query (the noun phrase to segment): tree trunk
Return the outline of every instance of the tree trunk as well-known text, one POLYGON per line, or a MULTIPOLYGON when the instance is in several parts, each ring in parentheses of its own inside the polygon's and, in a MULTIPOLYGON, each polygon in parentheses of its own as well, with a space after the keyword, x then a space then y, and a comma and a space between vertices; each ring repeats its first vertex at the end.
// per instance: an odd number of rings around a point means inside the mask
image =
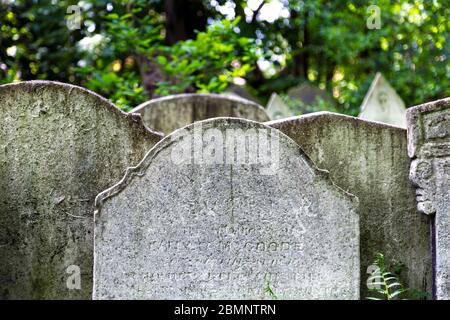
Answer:
MULTIPOLYGON (((164 0, 164 7, 166 18, 166 34, 165 38, 167 45, 172 45, 179 41, 194 38, 196 35, 196 31, 205 31, 207 23, 207 16, 206 9, 202 0, 164 0)), ((144 88, 151 98, 157 97, 155 91, 157 87, 157 83, 163 81, 176 81, 176 79, 171 79, 167 76, 156 62, 156 56, 160 53, 154 53, 152 57, 148 57, 144 55, 137 55, 136 60, 138 64, 141 77, 144 88)))
POLYGON ((308 16, 307 18, 308 13, 304 11, 303 18, 303 28, 302 37, 297 37, 299 38, 297 42, 300 41, 302 42, 302 47, 297 49, 297 51, 293 57, 293 75, 296 77, 301 77, 307 80, 308 74, 308 70, 309 64, 308 66, 309 55, 307 49, 308 44, 309 46, 308 23, 308 16))
POLYGON ((205 11, 205 7, 202 0, 165 0, 164 7, 166 18, 166 41, 168 45, 172 45, 181 40, 191 39, 195 37, 195 31, 203 31, 206 29, 207 19, 207 15, 205 11))

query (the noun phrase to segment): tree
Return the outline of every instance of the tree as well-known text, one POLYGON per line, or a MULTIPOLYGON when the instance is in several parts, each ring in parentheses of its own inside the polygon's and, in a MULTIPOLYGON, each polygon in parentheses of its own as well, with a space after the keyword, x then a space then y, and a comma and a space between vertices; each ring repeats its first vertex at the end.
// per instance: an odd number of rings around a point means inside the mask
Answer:
POLYGON ((380 14, 380 29, 369 28, 367 22, 372 14, 366 1, 280 0, 239 1, 235 0, 180 0, 74 1, 37 1, 18 0, 11 2, 1 1, 0 28, 0 82, 8 82, 19 79, 44 79, 66 81, 89 87, 108 97, 126 109, 152 97, 177 92, 209 91, 220 92, 237 77, 244 78, 262 101, 266 101, 272 92, 284 93, 292 86, 306 81, 328 91, 336 98, 338 111, 356 116, 363 98, 376 72, 382 72, 409 106, 450 95, 449 36, 449 8, 444 1, 406 0, 379 0, 376 4, 380 14), (81 29, 70 30, 66 27, 68 6, 81 3, 81 29), (228 26, 224 19, 232 21, 228 26))

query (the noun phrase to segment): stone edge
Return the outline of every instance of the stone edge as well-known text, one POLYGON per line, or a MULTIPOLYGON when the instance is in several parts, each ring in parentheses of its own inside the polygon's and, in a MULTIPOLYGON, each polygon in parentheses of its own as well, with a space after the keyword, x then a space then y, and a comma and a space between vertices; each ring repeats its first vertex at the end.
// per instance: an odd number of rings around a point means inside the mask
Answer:
MULTIPOLYGON (((100 216, 102 207, 105 201, 117 195, 127 187, 133 180, 137 176, 142 176, 147 168, 158 153, 172 144, 171 137, 178 134, 183 130, 188 130, 193 129, 194 125, 201 123, 209 127, 213 122, 230 123, 235 123, 244 122, 248 124, 254 124, 263 128, 265 127, 272 130, 276 130, 278 134, 285 137, 293 144, 297 146, 298 150, 315 174, 323 178, 335 191, 339 197, 345 198, 358 208, 360 200, 354 195, 335 184, 327 170, 319 169, 294 140, 279 130, 262 123, 246 119, 229 117, 220 117, 208 119, 191 124, 176 130, 159 141, 154 147, 149 150, 140 163, 133 167, 127 168, 124 177, 118 183, 98 194, 95 200, 94 225, 94 229, 97 228, 98 217, 100 216)), ((356 219, 357 225, 355 232, 358 239, 360 238, 359 215, 357 210, 352 210, 350 214, 356 219)), ((360 299, 360 274, 358 271, 358 277, 354 279, 356 291, 355 293, 356 299, 360 299)), ((358 240, 357 248, 358 252, 357 262, 358 261, 356 268, 360 270, 360 244, 358 240)), ((94 285, 93 298, 95 298, 95 287, 94 285)), ((95 230, 93 235, 96 237, 95 230)), ((94 254, 94 262, 95 260, 95 252, 94 254)), ((95 270, 95 261, 94 268, 95 270)), ((95 280, 95 271, 94 278, 95 280)))
POLYGON ((264 123, 254 121, 240 118, 228 117, 219 117, 196 122, 194 123, 178 129, 165 137, 149 150, 140 163, 133 167, 128 167, 124 176, 118 183, 98 194, 95 200, 96 215, 100 213, 103 203, 108 199, 113 197, 126 188, 136 176, 142 176, 148 166, 157 154, 162 150, 170 146, 175 141, 171 141, 172 137, 177 135, 183 130, 189 130, 193 129, 194 125, 202 124, 209 128, 213 122, 220 123, 235 123, 244 122, 248 124, 253 124, 260 127, 278 131, 278 134, 285 137, 292 143, 296 145, 300 153, 316 174, 322 177, 338 191, 342 196, 346 195, 350 200, 358 205, 359 201, 356 196, 336 185, 332 180, 327 170, 319 169, 314 163, 294 140, 276 128, 269 126, 264 123))
POLYGON ((255 102, 241 97, 224 95, 220 94, 210 93, 185 93, 183 94, 178 94, 152 99, 140 104, 136 107, 131 110, 130 113, 139 113, 143 109, 158 103, 175 101, 179 99, 192 98, 201 98, 208 99, 208 98, 220 101, 223 100, 238 102, 245 105, 254 107, 258 109, 265 115, 268 120, 270 119, 264 107, 255 102))
POLYGON ((0 94, 8 90, 21 90, 25 89, 30 90, 36 90, 41 87, 53 87, 59 90, 66 90, 70 96, 71 91, 77 91, 85 93, 91 95, 101 103, 127 121, 135 123, 143 127, 144 131, 153 135, 159 140, 163 139, 163 134, 157 131, 153 130, 145 125, 140 114, 132 113, 127 113, 123 111, 111 102, 105 98, 98 94, 88 89, 78 86, 66 83, 56 81, 34 80, 29 81, 23 81, 11 83, 0 85, 0 94))
POLYGON ((450 97, 437 100, 414 106, 407 109, 406 116, 407 125, 408 145, 408 156, 411 158, 415 158, 417 154, 417 147, 420 142, 420 136, 416 129, 422 113, 434 111, 447 108, 450 108, 450 97))
POLYGON ((328 118, 332 117, 338 120, 353 122, 358 123, 363 123, 374 127, 394 129, 396 130, 405 132, 407 130, 399 126, 384 123, 376 121, 362 119, 355 117, 347 115, 326 111, 322 111, 318 112, 310 113, 298 116, 294 116, 281 119, 263 122, 263 124, 277 128, 276 126, 286 124, 290 122, 300 122, 317 120, 323 118, 328 118))

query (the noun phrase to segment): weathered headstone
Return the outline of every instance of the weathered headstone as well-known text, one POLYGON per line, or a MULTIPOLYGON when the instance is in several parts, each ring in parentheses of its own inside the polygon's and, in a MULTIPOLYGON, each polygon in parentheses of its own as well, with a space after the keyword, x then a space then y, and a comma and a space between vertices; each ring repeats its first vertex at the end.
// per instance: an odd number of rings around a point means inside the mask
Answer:
POLYGON ((267 114, 269 115, 270 119, 275 120, 289 117, 294 115, 294 113, 289 107, 276 93, 272 93, 266 108, 267 114))
POLYGON ((260 104, 260 101, 253 95, 248 90, 245 85, 230 84, 223 94, 228 95, 240 97, 244 99, 249 100, 255 103, 260 104))
POLYGON ((435 256, 434 280, 435 288, 434 297, 440 300, 450 300, 450 294, 450 165, 450 97, 414 107, 407 110, 408 136, 408 154, 412 159, 410 177, 412 182, 416 185, 417 207, 420 212, 434 216, 433 223, 433 241, 435 256))
POLYGON ((198 121, 216 117, 238 117, 261 122, 268 121, 269 118, 263 107, 251 101, 242 98, 215 94, 180 94, 151 100, 140 105, 129 113, 137 113, 141 114, 144 122, 147 126, 163 133, 168 134, 177 129, 198 121))
POLYGON ((161 138, 144 127, 138 116, 126 114, 104 99, 90 91, 74 86, 55 82, 41 81, 33 81, 0 86, 0 299, 90 299, 92 291, 93 229, 94 198, 97 194, 119 178, 127 167, 136 163, 161 138))
POLYGON ((382 75, 381 73, 377 73, 365 97, 361 106, 361 112, 359 116, 362 119, 376 121, 394 125, 404 128, 406 128, 406 113, 405 104, 395 90, 382 75))
POLYGON ((315 103, 317 99, 321 99, 334 105, 334 99, 325 91, 311 84, 304 83, 300 85, 289 89, 287 93, 290 98, 300 100, 306 105, 311 105, 315 103))
POLYGON ((203 121, 186 127, 166 137, 151 150, 137 167, 131 168, 119 183, 99 195, 96 200, 95 233, 94 299, 249 299, 272 298, 264 292, 268 282, 279 299, 359 299, 359 231, 356 199, 333 184, 325 171, 318 171, 293 140, 276 130, 255 122, 242 119, 221 118, 203 121))
POLYGON ((358 197, 360 203, 359 207, 361 238, 361 298, 368 297, 366 281, 368 277, 367 271, 377 252, 383 253, 387 261, 397 265, 403 265, 401 276, 406 287, 430 293, 432 288, 429 219, 417 214, 415 208, 415 192, 408 180, 409 168, 409 159, 406 152, 407 148, 406 130, 400 128, 362 120, 352 117, 326 112, 320 112, 267 123, 265 123, 292 137, 319 168, 328 170, 333 181, 341 187, 358 197))

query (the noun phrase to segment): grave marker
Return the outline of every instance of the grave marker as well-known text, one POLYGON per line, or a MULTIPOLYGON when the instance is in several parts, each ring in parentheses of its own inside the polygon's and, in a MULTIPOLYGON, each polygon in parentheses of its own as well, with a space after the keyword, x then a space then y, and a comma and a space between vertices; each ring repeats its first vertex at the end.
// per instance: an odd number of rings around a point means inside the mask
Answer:
POLYGON ((216 117, 238 117, 261 122, 268 121, 269 118, 263 107, 251 101, 238 97, 215 94, 179 94, 151 100, 140 105, 133 109, 130 113, 140 113, 144 122, 147 126, 163 133, 168 134, 177 129, 194 122, 216 117))
POLYGON ((412 160, 411 164, 410 179, 416 187, 417 201, 417 208, 422 213, 433 216, 433 240, 435 261, 434 276, 435 298, 439 300, 450 300, 450 294, 450 177, 450 97, 414 107, 407 110, 408 136, 408 153, 412 160))
POLYGON ((279 299, 359 299, 359 231, 356 199, 333 184, 325 172, 317 170, 294 141, 278 131, 258 123, 241 119, 221 118, 203 121, 183 128, 166 137, 151 150, 137 167, 130 168, 119 183, 98 195, 95 229, 94 299, 271 299, 265 290, 269 284, 279 299))
POLYGON ((122 176, 126 167, 136 164, 143 156, 161 137, 145 128, 138 116, 124 113, 105 99, 90 91, 71 85, 46 81, 31 81, 0 86, 0 299, 90 299, 92 291, 93 227, 94 198, 97 194, 122 176))

